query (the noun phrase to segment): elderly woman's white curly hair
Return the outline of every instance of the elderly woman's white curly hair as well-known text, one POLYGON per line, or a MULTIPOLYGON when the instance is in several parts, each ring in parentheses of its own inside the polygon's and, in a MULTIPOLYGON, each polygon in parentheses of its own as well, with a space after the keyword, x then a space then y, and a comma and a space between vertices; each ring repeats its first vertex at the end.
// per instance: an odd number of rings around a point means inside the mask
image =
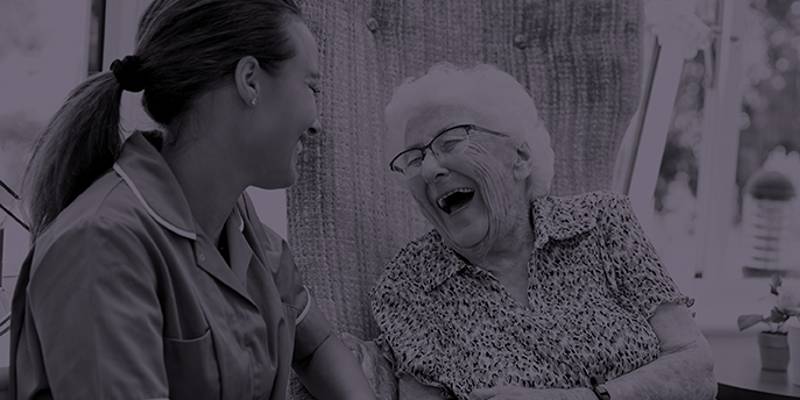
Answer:
MULTIPOLYGON (((388 129, 386 156, 391 157, 404 149, 404 137, 409 120, 425 110, 443 106, 466 110, 479 126, 508 134, 513 137, 526 140, 531 150, 532 169, 526 183, 529 197, 533 199, 549 193, 554 172, 554 155, 550 141, 550 136, 538 114, 534 101, 522 85, 511 76, 491 65, 481 64, 466 68, 449 63, 438 63, 430 68, 425 75, 418 78, 409 78, 396 88, 390 101, 385 110, 385 118, 388 129)), ((442 123, 461 123, 465 122, 453 120, 442 123)))

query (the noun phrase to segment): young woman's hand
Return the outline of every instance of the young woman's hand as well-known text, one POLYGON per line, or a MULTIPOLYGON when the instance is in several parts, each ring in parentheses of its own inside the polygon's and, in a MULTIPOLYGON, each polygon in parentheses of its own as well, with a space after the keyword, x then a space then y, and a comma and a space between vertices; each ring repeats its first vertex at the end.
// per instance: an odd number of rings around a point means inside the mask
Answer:
POLYGON ((588 388, 562 389, 535 389, 512 386, 501 386, 490 388, 482 388, 474 390, 470 395, 470 400, 596 400, 597 398, 588 388))

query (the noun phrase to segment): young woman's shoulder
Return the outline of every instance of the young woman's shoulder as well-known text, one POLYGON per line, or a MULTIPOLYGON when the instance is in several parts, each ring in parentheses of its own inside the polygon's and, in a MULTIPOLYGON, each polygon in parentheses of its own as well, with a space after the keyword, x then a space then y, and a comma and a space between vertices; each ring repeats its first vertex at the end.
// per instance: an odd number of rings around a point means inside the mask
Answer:
POLYGON ((98 256, 109 250, 109 243, 123 243, 132 247, 142 247, 152 231, 147 213, 141 203, 137 201, 131 191, 115 173, 109 171, 94 183, 57 216, 35 241, 33 245, 34 265, 46 254, 54 252, 59 253, 69 250, 70 254, 81 252, 98 256))

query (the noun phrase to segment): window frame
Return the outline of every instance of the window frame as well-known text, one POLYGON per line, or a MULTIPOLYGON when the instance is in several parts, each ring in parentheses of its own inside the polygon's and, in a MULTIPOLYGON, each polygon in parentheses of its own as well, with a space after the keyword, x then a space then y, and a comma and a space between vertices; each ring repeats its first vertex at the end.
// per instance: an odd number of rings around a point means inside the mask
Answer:
MULTIPOLYGON (((87 45, 77 49, 76 54, 80 60, 76 71, 83 71, 83 73, 77 73, 72 77, 74 80, 73 86, 77 85, 79 82, 87 77, 89 71, 91 52, 90 48, 91 44, 91 29, 92 11, 93 3, 98 0, 87 0, 84 4, 84 8, 81 13, 83 21, 90 22, 86 24, 82 34, 83 42, 87 45)), ((9 274, 9 269, 6 263, 6 243, 9 237, 6 224, 14 225, 17 230, 17 222, 13 220, 10 216, 6 216, 6 220, 4 224, 0 229, 0 291, 5 291, 5 293, 0 293, 0 302, 9 303, 9 299, 3 298, 10 296, 14 288, 6 285, 6 280, 13 279, 15 282, 18 275, 19 265, 14 265, 13 272, 15 273, 9 274)), ((11 188, 19 193, 21 188, 11 188)))
MULTIPOLYGON (((706 64, 711 63, 712 82, 706 85, 702 137, 699 150, 696 207, 694 265, 678 266, 682 276, 673 276, 683 292, 697 300, 694 308, 698 325, 706 333, 737 331, 736 317, 749 312, 760 313, 769 311, 760 300, 768 296, 768 279, 742 277, 741 272, 741 260, 733 229, 737 211, 736 182, 739 142, 739 118, 746 81, 740 60, 743 54, 742 34, 746 26, 745 19, 749 1, 718 1, 718 26, 712 26, 715 36, 710 52, 706 55, 706 64)), ((646 231, 653 229, 655 212, 653 198, 670 125, 674 116, 674 107, 685 60, 677 47, 668 45, 663 47, 653 42, 655 56, 646 67, 650 72, 644 84, 642 100, 637 116, 637 125, 630 127, 632 147, 620 152, 618 162, 626 164, 616 176, 616 187, 630 196, 634 210, 646 231)))

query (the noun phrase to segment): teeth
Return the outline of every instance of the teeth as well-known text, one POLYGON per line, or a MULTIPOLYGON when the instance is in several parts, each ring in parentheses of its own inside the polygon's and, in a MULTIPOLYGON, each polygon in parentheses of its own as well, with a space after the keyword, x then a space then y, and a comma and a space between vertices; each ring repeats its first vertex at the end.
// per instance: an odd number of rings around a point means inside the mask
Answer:
POLYGON ((445 210, 450 209, 445 202, 445 199, 449 196, 455 193, 471 193, 475 191, 470 188, 463 187, 461 188, 457 188, 449 191, 444 194, 437 199, 437 204, 441 209, 445 210))

